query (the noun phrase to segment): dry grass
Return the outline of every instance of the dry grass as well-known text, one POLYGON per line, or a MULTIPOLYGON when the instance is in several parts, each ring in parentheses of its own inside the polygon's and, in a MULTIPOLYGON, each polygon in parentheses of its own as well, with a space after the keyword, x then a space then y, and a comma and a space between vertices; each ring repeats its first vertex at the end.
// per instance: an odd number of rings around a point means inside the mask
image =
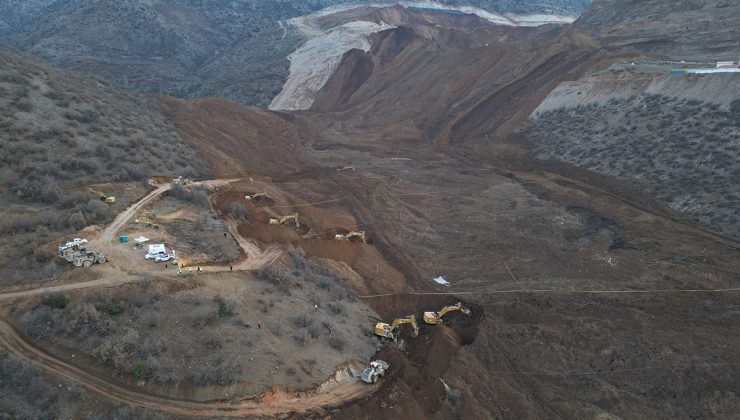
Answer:
POLYGON ((200 177, 208 176, 208 169, 195 152, 182 141, 172 126, 159 112, 158 106, 147 98, 129 94, 96 81, 61 74, 47 67, 13 55, 0 49, 0 121, 0 202, 3 208, 17 210, 0 212, 0 231, 4 236, 8 253, 14 254, 0 265, 0 283, 6 283, 47 278, 38 268, 51 261, 46 257, 34 261, 29 258, 40 245, 88 225, 104 223, 111 219, 116 210, 102 203, 84 190, 91 184, 103 182, 132 182, 143 183, 154 174, 200 177))

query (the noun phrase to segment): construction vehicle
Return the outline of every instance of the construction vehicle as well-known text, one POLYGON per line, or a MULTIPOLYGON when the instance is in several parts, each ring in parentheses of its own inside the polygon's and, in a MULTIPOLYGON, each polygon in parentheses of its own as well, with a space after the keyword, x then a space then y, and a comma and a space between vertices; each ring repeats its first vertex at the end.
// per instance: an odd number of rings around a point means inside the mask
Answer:
POLYGON ((172 184, 179 185, 189 185, 192 181, 189 179, 182 176, 177 176, 179 177, 172 180, 172 184))
POLYGON ((84 250, 76 253, 74 258, 72 262, 74 266, 79 267, 89 267, 95 264, 102 264, 106 262, 108 258, 106 255, 100 252, 92 250, 84 250))
POLYGON ((89 242, 85 239, 81 238, 75 238, 58 247, 58 253, 59 257, 65 258, 66 252, 69 250, 83 246, 89 242))
POLYGON ((366 232, 364 231, 352 231, 346 234, 336 234, 335 237, 336 240, 349 241, 355 238, 356 238, 360 239, 363 243, 367 243, 366 236, 366 232))
POLYGON ((97 191, 91 188, 88 188, 88 192, 98 196, 100 200, 101 201, 106 203, 107 204, 115 204, 116 202, 116 198, 112 196, 109 196, 103 192, 97 191))
POLYGON ((471 310, 465 307, 459 302, 455 304, 443 307, 440 311, 436 312, 424 312, 423 319, 425 323, 432 325, 442 324, 443 322, 442 317, 448 313, 454 311, 459 311, 466 315, 471 315, 471 310))
POLYGON ((379 377, 383 377, 389 368, 389 364, 383 360, 377 359, 379 360, 371 361, 370 364, 363 371, 361 374, 361 378, 364 382, 369 383, 376 383, 378 378, 379 377))
POLYGON ((299 218, 299 213, 293 213, 295 214, 283 216, 278 219, 279 218, 270 218, 269 223, 275 225, 282 225, 291 220, 295 222, 296 229, 300 227, 299 218))
POLYGON ((374 333, 380 337, 397 341, 400 335, 400 326, 404 324, 409 324, 413 329, 412 337, 418 336, 419 330, 416 320, 415 315, 409 315, 409 316, 393 320, 391 324, 380 322, 377 323, 374 329, 374 333))
POLYGON ((248 200, 253 201, 257 201, 264 198, 267 199, 272 199, 272 198, 268 193, 264 192, 260 192, 249 195, 245 195, 245 199, 248 200))

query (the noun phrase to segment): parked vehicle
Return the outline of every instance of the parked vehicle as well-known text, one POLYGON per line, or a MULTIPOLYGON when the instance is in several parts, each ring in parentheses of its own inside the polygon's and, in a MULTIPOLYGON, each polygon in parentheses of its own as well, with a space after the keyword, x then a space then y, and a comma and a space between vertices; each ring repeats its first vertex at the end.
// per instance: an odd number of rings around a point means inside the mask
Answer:
POLYGON ((157 257, 164 255, 166 255, 166 253, 164 252, 158 252, 154 253, 148 253, 144 256, 146 260, 155 259, 155 261, 157 257))
POLYGON ((176 255, 172 254, 162 253, 164 254, 160 254, 155 257, 155 262, 159 263, 160 262, 165 262, 173 260, 175 260, 175 256, 176 255))

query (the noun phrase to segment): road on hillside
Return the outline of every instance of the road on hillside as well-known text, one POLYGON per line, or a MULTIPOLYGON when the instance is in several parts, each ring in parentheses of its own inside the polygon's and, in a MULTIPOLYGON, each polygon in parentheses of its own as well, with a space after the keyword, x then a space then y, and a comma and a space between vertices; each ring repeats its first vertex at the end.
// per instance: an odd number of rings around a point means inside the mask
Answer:
POLYGON ((144 409, 158 411, 178 416, 203 417, 219 416, 223 417, 274 416, 284 413, 306 413, 319 408, 337 406, 370 393, 377 389, 376 385, 365 384, 349 376, 340 381, 332 380, 320 391, 293 393, 278 391, 267 392, 259 398, 212 402, 194 402, 158 397, 145 390, 139 392, 126 389, 86 372, 82 369, 65 362, 35 347, 26 341, 6 322, 0 320, 0 346, 25 360, 39 365, 48 372, 65 378, 109 399, 144 409))
MULTIPOLYGON (((116 265, 115 262, 98 269, 102 271, 100 278, 81 282, 42 286, 23 290, 15 290, 11 292, 0 293, 0 301, 21 298, 49 293, 56 293, 87 288, 102 287, 112 287, 144 280, 142 276, 116 265)), ((232 221, 226 221, 227 229, 233 236, 244 253, 245 259, 236 263, 201 267, 203 271, 210 272, 243 271, 256 270, 277 260, 283 253, 279 245, 273 245, 263 251, 256 243, 243 237, 238 233, 236 224, 232 221)), ((171 184, 160 184, 151 192, 119 214, 115 218, 108 226, 104 228, 99 237, 90 242, 93 247, 109 254, 116 254, 116 248, 112 245, 123 227, 138 214, 141 209, 161 195, 171 189, 171 184)), ((230 184, 238 179, 224 179, 222 180, 210 180, 194 182, 193 185, 201 185, 211 188, 215 188, 230 184)), ((173 270, 158 275, 173 277, 177 273, 173 270)))

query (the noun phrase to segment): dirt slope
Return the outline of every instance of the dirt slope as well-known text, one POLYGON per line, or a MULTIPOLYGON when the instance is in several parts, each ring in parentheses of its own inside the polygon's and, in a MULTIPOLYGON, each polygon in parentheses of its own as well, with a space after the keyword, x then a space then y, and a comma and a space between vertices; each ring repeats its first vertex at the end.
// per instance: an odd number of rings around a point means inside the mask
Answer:
POLYGON ((301 157, 298 149, 301 143, 301 135, 291 123, 278 114, 256 108, 247 108, 225 100, 215 99, 203 99, 188 101, 165 97, 159 97, 164 111, 175 123, 179 133, 187 142, 194 146, 214 169, 214 175, 219 178, 227 178, 240 177, 252 172, 267 176, 296 171, 301 166, 301 157))

